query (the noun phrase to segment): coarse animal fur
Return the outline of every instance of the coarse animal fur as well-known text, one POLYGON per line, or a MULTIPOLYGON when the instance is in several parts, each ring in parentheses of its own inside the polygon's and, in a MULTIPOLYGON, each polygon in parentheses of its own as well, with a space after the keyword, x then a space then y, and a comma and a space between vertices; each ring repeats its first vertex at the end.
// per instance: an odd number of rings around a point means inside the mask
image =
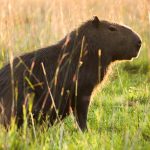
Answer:
POLYGON ((53 125, 55 121, 59 121, 66 117, 72 109, 74 115, 81 130, 85 130, 88 126, 86 125, 88 108, 90 102, 91 94, 95 86, 101 82, 106 74, 109 64, 117 60, 130 60, 138 55, 139 50, 141 46, 141 41, 138 35, 128 27, 121 25, 100 20, 95 16, 94 18, 82 24, 81 26, 70 33, 63 39, 56 44, 15 58, 12 64, 9 63, 0 70, 0 122, 6 126, 9 126, 12 116, 16 118, 18 126, 22 125, 23 121, 23 108, 25 108, 27 112, 31 111, 35 120, 43 120, 48 119, 50 124, 53 125), (33 93, 32 109, 29 111, 29 102, 31 93, 33 93))

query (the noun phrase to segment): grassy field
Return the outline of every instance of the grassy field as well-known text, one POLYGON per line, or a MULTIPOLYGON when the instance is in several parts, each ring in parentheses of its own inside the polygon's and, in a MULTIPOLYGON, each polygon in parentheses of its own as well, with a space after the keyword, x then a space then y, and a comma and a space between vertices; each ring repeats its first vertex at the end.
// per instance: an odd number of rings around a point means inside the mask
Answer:
POLYGON ((15 149, 13 150, 34 149, 44 150, 51 149, 75 150, 115 149, 113 150, 121 149, 125 150, 130 149, 139 150, 137 149, 150 150, 150 1, 148 0, 94 0, 76 0, 72 1, 68 0, 51 0, 47 1, 39 0, 0 0, 0 68, 9 61, 10 56, 14 56, 37 49, 38 48, 47 46, 59 40, 72 30, 83 22, 95 15, 102 19, 125 24, 129 26, 139 33, 143 41, 142 45, 141 52, 138 58, 130 62, 125 62, 116 64, 108 80, 105 84, 102 89, 97 89, 94 93, 88 115, 88 132, 83 133, 77 129, 73 116, 72 114, 62 122, 51 128, 47 127, 46 123, 40 126, 35 126, 35 128, 28 128, 25 122, 21 130, 17 130, 14 123, 8 132, 2 127, 0 127, 0 150, 15 149))

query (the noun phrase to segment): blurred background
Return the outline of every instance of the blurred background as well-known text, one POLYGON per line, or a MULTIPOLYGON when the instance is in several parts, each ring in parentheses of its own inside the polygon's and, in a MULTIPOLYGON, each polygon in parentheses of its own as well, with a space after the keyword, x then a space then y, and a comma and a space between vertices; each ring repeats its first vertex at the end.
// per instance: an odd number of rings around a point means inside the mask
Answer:
POLYGON ((31 51, 35 49, 49 45, 56 42, 62 38, 69 32, 86 20, 92 18, 95 14, 101 19, 115 22, 124 24, 129 26, 138 32, 142 38, 143 42, 143 50, 146 45, 147 53, 150 55, 148 52, 150 48, 149 49, 150 33, 150 0, 116 0, 118 1, 110 0, 76 0, 72 1, 68 0, 0 0, 0 54, 0 58, 6 60, 8 52, 11 49, 15 55, 19 54, 26 51, 31 51))

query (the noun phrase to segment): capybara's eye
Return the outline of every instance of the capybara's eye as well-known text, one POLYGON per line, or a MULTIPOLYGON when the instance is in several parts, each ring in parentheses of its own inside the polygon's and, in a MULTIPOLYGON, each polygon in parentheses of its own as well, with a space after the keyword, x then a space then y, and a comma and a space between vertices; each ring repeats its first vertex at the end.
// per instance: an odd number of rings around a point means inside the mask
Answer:
POLYGON ((111 31, 117 31, 117 28, 116 28, 112 26, 111 25, 108 29, 111 31))

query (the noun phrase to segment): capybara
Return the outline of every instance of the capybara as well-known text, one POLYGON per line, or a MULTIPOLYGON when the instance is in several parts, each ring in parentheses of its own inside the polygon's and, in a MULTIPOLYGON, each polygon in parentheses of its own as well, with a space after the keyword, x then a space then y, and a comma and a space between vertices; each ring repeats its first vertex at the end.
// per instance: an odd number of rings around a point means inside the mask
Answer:
POLYGON ((96 15, 94 18, 87 21, 78 28, 74 30, 63 39, 54 45, 31 52, 15 58, 12 63, 5 65, 0 71, 0 121, 6 127, 10 125, 11 117, 15 118, 18 127, 22 125, 23 121, 24 109, 27 114, 31 113, 35 121, 41 120, 43 121, 48 120, 50 126, 66 117, 72 111, 76 119, 77 123, 81 130, 87 129, 87 125, 86 125, 88 108, 92 92, 95 86, 97 86, 103 80, 108 68, 109 64, 117 60, 130 60, 138 55, 139 50, 141 46, 141 39, 136 33, 129 28, 125 26, 101 20, 96 15))

